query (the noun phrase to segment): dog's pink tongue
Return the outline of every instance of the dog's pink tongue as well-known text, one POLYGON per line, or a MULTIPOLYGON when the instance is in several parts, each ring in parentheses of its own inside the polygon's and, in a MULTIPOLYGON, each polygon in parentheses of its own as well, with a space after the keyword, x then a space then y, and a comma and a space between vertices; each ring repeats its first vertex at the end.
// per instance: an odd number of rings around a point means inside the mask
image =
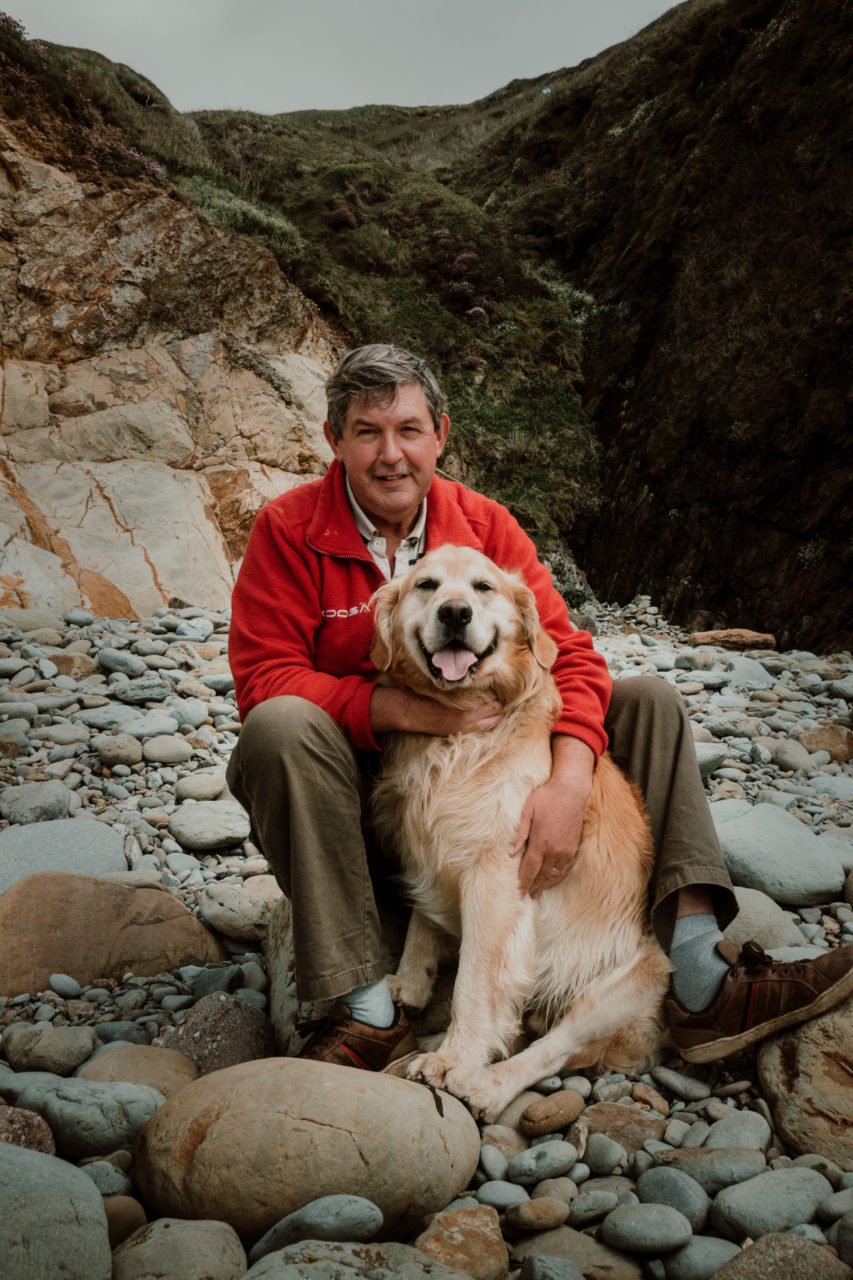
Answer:
POLYGON ((454 649, 448 648, 437 652, 432 655, 432 662, 439 669, 446 680, 453 682, 463 679, 472 665, 477 661, 476 654, 466 649, 454 649))

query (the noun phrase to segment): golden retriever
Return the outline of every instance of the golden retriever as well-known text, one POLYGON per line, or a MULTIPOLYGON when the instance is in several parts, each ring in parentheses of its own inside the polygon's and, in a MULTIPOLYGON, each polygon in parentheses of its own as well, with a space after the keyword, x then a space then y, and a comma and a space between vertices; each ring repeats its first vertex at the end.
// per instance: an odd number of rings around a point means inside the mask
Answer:
POLYGON ((550 668, 558 653, 554 641, 540 626, 534 598, 519 576, 504 572, 475 549, 447 545, 426 555, 404 578, 388 581, 375 594, 374 665, 396 684, 454 707, 470 707, 485 695, 498 698, 505 712, 494 730, 438 737, 414 733, 390 734, 373 798, 373 816, 380 839, 400 860, 413 911, 397 975, 388 978, 393 997, 407 1007, 422 1008, 429 1002, 440 956, 451 938, 461 941, 450 1026, 440 1048, 412 1060, 406 1074, 457 1094, 482 1119, 493 1120, 519 1092, 552 1073, 575 1067, 626 1068, 654 1059, 662 1040, 661 1005, 671 967, 648 927, 647 893, 653 847, 639 794, 606 755, 598 762, 575 865, 566 879, 534 900, 519 890, 519 860, 508 853, 527 796, 551 775, 550 732, 561 706, 550 668), (542 1037, 508 1059, 523 1014, 542 1037))

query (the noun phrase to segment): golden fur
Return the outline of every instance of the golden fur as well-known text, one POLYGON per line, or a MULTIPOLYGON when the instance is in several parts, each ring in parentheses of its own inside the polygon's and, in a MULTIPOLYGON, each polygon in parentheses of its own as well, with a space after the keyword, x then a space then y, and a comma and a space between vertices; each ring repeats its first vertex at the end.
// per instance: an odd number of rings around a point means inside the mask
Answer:
POLYGON ((450 939, 461 940, 450 1027, 439 1051, 422 1054, 409 1065, 407 1074, 458 1094, 481 1118, 492 1119, 522 1090, 554 1072, 585 1065, 613 1069, 637 1066, 657 1055, 662 1035, 661 1005, 670 966, 650 932, 647 911, 647 886, 652 857, 651 839, 639 795, 606 755, 598 762, 574 868, 563 882, 534 900, 519 890, 519 860, 508 853, 527 795, 551 776, 550 731, 561 705, 550 671, 557 647, 540 626, 533 595, 518 576, 506 573, 473 549, 448 546, 430 553, 403 578, 386 582, 375 595, 376 633, 371 659, 399 685, 454 707, 473 707, 484 695, 497 697, 506 711, 494 730, 439 737, 414 733, 390 734, 372 804, 380 839, 400 858, 413 912, 398 973, 388 979, 395 1000, 420 1009, 429 1002, 438 962, 450 939), (439 671, 447 645, 482 657, 462 678, 439 671), (508 1060, 524 1012, 542 1037, 508 1060))

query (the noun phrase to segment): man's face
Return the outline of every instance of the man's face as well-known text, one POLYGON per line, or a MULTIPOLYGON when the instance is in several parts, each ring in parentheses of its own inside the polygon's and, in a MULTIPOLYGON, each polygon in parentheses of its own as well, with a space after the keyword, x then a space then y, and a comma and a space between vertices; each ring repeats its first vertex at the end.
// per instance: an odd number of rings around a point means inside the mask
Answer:
POLYGON ((446 414, 441 415, 438 431, 434 426, 421 388, 415 384, 401 386, 393 401, 374 405, 364 400, 354 401, 348 410, 341 439, 335 440, 326 422, 323 430, 335 456, 343 464, 358 504, 373 521, 381 534, 405 536, 415 519, 421 503, 432 483, 437 462, 448 436, 450 421, 446 414))

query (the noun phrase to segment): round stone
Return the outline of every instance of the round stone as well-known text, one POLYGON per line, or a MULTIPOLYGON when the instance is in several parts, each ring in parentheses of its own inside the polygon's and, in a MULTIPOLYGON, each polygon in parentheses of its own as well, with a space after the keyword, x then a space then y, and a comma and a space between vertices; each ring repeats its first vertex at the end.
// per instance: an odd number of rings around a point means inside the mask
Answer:
POLYGON ((524 1134, 530 1137, 553 1133, 564 1130, 577 1119, 585 1105, 585 1100, 580 1094, 572 1090, 562 1089, 528 1106, 521 1117, 519 1126, 524 1134))
POLYGON ((166 1098, 171 1097, 198 1077, 198 1068, 190 1058, 177 1050, 140 1044, 110 1044, 88 1060, 78 1071, 78 1078, 102 1082, 121 1082, 146 1086, 155 1089, 166 1098))
POLYGON ((245 1274, 247 1258, 239 1238, 233 1228, 220 1221, 186 1221, 161 1217, 135 1232, 114 1251, 112 1280, 138 1280, 143 1276, 168 1276, 170 1280, 195 1280, 202 1276, 214 1280, 235 1280, 245 1274))
POLYGON ((506 1221, 511 1226, 524 1231, 545 1231, 552 1230, 562 1225, 569 1215, 569 1207, 562 1199, 550 1197, 537 1197, 526 1201, 518 1202, 506 1208, 506 1221))
POLYGON ((580 1229, 600 1220, 618 1207, 618 1197, 615 1192, 593 1188, 582 1188, 570 1205, 569 1220, 571 1226, 580 1229))
POLYGON ((69 1079, 29 1072, 25 1078, 29 1082, 18 1092, 17 1105, 42 1114, 54 1134, 59 1154, 70 1161, 89 1156, 106 1156, 118 1149, 132 1150, 142 1127, 165 1101, 162 1094, 148 1087, 117 1083, 97 1083, 74 1078, 69 1079))
POLYGON ((107 1220, 110 1248, 114 1249, 138 1229, 146 1224, 147 1220, 143 1206, 133 1197, 124 1195, 106 1196, 103 1202, 107 1220))
POLYGON ((50 1072, 60 1076, 67 1076, 89 1058, 99 1043, 95 1028, 91 1026, 63 1026, 55 1027, 45 1024, 16 1023, 7 1028, 3 1037, 3 1049, 5 1056, 14 1069, 19 1072, 32 1071, 50 1072))
POLYGON ((711 1095, 711 1088, 703 1082, 684 1074, 662 1066, 656 1066, 651 1069, 651 1074, 656 1082, 686 1101, 701 1101, 711 1095))
POLYGON ((625 1148, 612 1138, 603 1133, 591 1133, 589 1137, 584 1159, 593 1174, 599 1176, 606 1176, 612 1173, 617 1169, 626 1165, 628 1158, 625 1148))
POLYGON ((480 1166, 488 1180, 503 1180, 507 1171, 508 1163, 507 1158, 499 1148, 487 1143, 482 1145, 480 1155, 480 1166))
POLYGON ((685 1246, 691 1238, 692 1230, 689 1222, 681 1213, 667 1205, 649 1204, 640 1204, 617 1208, 604 1219, 601 1228, 601 1240, 611 1247, 644 1254, 664 1253, 685 1246))
POLYGON ((175 634, 181 638, 203 642, 213 634, 214 626, 210 620, 201 617, 182 619, 175 628, 175 634))
POLYGON ((111 1280, 112 1270, 106 1217, 100 1192, 83 1171, 56 1157, 23 1148, 9 1142, 0 1142, 0 1202, 4 1208, 0 1216, 0 1255, 14 1271, 15 1280, 42 1280, 46 1277, 61 1276, 65 1280, 111 1280))
POLYGON ((148 739, 143 743, 142 750, 144 759, 152 763, 165 764, 183 763, 192 758, 193 749, 187 739, 178 735, 159 735, 148 739))
POLYGON ((34 1112, 19 1108, 0 1104, 0 1143, 9 1143, 32 1150, 51 1155, 56 1154, 56 1145, 50 1128, 42 1117, 34 1112))
POLYGON ((57 974, 50 975, 49 982, 50 988, 64 999, 74 999, 79 998, 82 993, 82 988, 78 982, 72 977, 66 974, 57 974))
POLYGON ((107 1160, 97 1160, 84 1163, 82 1167, 87 1176, 95 1183, 102 1196, 123 1195, 128 1195, 132 1189, 130 1178, 123 1171, 107 1160))
POLYGON ((94 737, 91 744, 97 753, 100 763, 109 767, 117 765, 131 766, 142 761, 143 755, 142 746, 138 739, 126 733, 104 734, 94 737))
POLYGON ((570 1143, 558 1139, 538 1144, 519 1154, 510 1161, 507 1171, 508 1180, 523 1186, 534 1185, 545 1178, 558 1177, 567 1174, 577 1161, 577 1149, 570 1143))
POLYGON ((813 1219, 820 1203, 832 1194, 830 1183, 812 1168, 791 1168, 767 1171, 740 1184, 723 1189, 715 1198, 711 1212, 711 1223, 715 1231, 728 1239, 739 1241, 748 1236, 754 1239, 771 1233, 785 1231, 790 1227, 813 1219))
POLYGON ((703 1145, 708 1149, 718 1149, 731 1147, 751 1148, 765 1152, 770 1144, 771 1130, 766 1119, 759 1112, 742 1109, 714 1122, 703 1145))
POLYGON ((510 1205, 525 1202, 530 1198, 528 1192, 522 1187, 514 1183, 501 1179, 486 1181, 475 1192, 476 1197, 479 1202, 490 1206, 501 1212, 507 1209, 510 1205))
POLYGON ((678 1210, 689 1221, 693 1232, 699 1232, 704 1228, 711 1205, 711 1198, 696 1181, 680 1170, 661 1167, 647 1169, 638 1179, 636 1189, 640 1202, 664 1204, 678 1210))
POLYGON ((169 819, 169 831, 182 847, 192 850, 203 850, 227 847, 242 843, 250 837, 250 826, 248 817, 243 809, 235 802, 222 800, 210 802, 184 802, 169 819))
POLYGON ((255 1244, 249 1255, 249 1261, 253 1263, 263 1256, 297 1241, 310 1239, 339 1241, 368 1242, 376 1239, 383 1227, 383 1215, 379 1208, 370 1200, 360 1196, 341 1194, 333 1194, 316 1199, 280 1220, 255 1244))
POLYGON ((97 665, 108 672, 118 672, 131 678, 141 677, 148 671, 143 659, 127 650, 120 650, 108 647, 101 648, 96 657, 97 665))
MULTIPOLYGON (((706 1277, 714 1277, 724 1264, 742 1252, 738 1245, 715 1236, 695 1236, 682 1248, 667 1254, 665 1265, 666 1280, 702 1280, 706 1277)), ((762 1274, 760 1270, 751 1273, 756 1279, 762 1274)))
POLYGON ((175 796, 178 801, 189 799, 197 801, 214 801, 222 794, 226 784, 225 774, 221 772, 211 773, 201 773, 197 772, 179 779, 175 787, 175 796))

